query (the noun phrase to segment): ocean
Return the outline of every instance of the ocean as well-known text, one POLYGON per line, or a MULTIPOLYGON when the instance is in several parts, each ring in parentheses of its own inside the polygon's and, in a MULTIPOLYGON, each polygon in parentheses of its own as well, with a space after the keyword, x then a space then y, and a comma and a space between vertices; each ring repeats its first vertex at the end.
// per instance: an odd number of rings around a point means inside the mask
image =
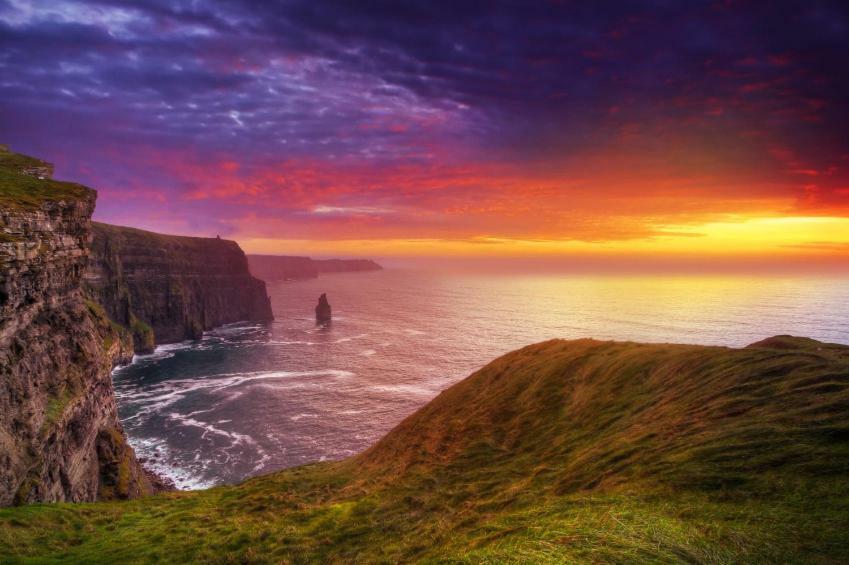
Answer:
POLYGON ((209 332, 202 340, 165 345, 113 372, 120 417, 133 447, 152 469, 174 480, 179 488, 193 489, 240 481, 251 476, 301 464, 347 457, 367 448, 404 418, 446 388, 498 356, 525 345, 553 338, 582 338, 709 344, 738 347, 772 335, 789 333, 849 345, 849 279, 828 277, 483 275, 392 269, 375 272, 324 275, 317 279, 268 284, 276 321, 269 325, 234 324, 209 332), (328 327, 315 326, 313 310, 322 292, 327 293, 335 317, 328 327))

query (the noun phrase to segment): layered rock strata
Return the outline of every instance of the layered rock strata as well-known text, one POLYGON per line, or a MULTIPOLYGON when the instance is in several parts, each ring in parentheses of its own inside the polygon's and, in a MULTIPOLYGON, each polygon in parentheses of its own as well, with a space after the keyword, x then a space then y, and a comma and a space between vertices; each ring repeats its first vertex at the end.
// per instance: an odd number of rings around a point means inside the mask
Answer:
POLYGON ((157 344, 200 338, 204 331, 224 324, 242 321, 271 321, 273 317, 264 282, 250 275, 246 257, 236 242, 222 239, 165 235, 136 229, 95 223, 93 227, 92 256, 85 274, 86 291, 103 306, 111 319, 132 329, 137 352, 148 352, 157 344))
MULTIPOLYGON (((118 421, 111 377, 112 366, 132 356, 132 344, 128 333, 112 322, 95 302, 87 301, 81 290, 81 279, 88 260, 91 217, 97 193, 83 187, 35 177, 20 168, 2 168, 4 159, 0 159, 0 256, 0 506, 30 502, 83 501, 134 497, 153 491, 150 482, 139 465, 118 421)), ((25 157, 3 152, 6 162, 25 157)), ((38 169, 40 175, 50 170, 46 163, 38 169)))

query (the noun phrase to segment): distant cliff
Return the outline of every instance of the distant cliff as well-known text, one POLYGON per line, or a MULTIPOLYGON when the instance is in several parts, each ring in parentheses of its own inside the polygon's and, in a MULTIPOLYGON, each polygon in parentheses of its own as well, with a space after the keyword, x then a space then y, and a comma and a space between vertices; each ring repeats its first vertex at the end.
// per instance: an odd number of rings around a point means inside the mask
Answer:
POLYGON ((319 273, 315 261, 308 257, 293 256, 247 255, 249 267, 251 274, 267 282, 282 280, 308 279, 318 277, 319 273))
POLYGON ((236 242, 214 238, 171 236, 130 228, 93 223, 92 255, 84 278, 87 292, 102 305, 112 320, 132 329, 137 351, 150 351, 155 344, 199 338, 204 331, 223 324, 245 320, 268 321, 274 319, 264 282, 250 275, 246 257, 236 242))
POLYGON ((315 278, 322 273, 333 273, 383 270, 381 266, 372 260, 357 259, 349 260, 340 259, 316 260, 308 257, 294 256, 259 255, 247 255, 248 261, 251 273, 255 276, 269 282, 284 280, 293 280, 315 278))
POLYGON ((360 259, 344 260, 346 259, 329 259, 325 260, 313 260, 319 273, 357 272, 366 271, 373 271, 382 270, 381 266, 372 260, 360 259))
POLYGON ((79 285, 88 257, 91 217, 97 193, 83 186, 51 180, 52 167, 42 161, 10 152, 0 146, 0 506, 37 501, 86 501, 137 496, 152 491, 151 484, 136 460, 118 421, 111 377, 112 366, 132 355, 132 344, 127 331, 111 322, 97 304, 86 300, 79 285))

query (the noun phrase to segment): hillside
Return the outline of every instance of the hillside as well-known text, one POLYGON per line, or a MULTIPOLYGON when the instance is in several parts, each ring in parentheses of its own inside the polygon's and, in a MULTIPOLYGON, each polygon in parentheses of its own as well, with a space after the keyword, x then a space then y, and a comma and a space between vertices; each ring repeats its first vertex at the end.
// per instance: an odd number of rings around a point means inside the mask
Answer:
POLYGON ((37 158, 13 152, 5 145, 0 145, 0 204, 6 211, 34 211, 46 204, 65 201, 72 202, 92 198, 94 191, 82 185, 52 179, 53 165, 37 158))
POLYGON ((0 558, 51 558, 86 562, 105 555, 117 561, 335 562, 417 560, 475 562, 653 561, 668 562, 846 562, 849 553, 849 347, 783 336, 741 348, 557 340, 529 346, 504 356, 444 392, 361 455, 339 462, 306 466, 207 491, 167 494, 140 500, 79 505, 37 505, 0 511, 0 558))

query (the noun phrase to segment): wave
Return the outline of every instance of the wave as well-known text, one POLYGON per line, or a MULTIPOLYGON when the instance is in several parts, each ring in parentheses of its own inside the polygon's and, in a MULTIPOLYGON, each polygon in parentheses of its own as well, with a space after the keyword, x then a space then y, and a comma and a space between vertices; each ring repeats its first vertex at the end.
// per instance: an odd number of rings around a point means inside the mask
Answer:
POLYGON ((214 393, 240 386, 248 383, 310 377, 330 377, 339 379, 353 377, 355 373, 345 370, 329 369, 310 371, 268 371, 233 373, 227 373, 192 379, 177 379, 164 381, 139 390, 137 383, 120 382, 115 384, 115 395, 117 400, 124 405, 132 405, 137 409, 135 413, 124 418, 125 422, 145 419, 149 415, 158 413, 194 392, 203 391, 214 393))
POLYGON ((394 396, 401 396, 407 398, 412 396, 429 399, 435 396, 444 389, 446 385, 442 382, 434 382, 422 384, 403 384, 381 385, 371 385, 370 389, 376 391, 389 393, 394 396))
MULTIPOLYGON (((189 469, 174 463, 174 456, 163 439, 135 438, 129 435, 128 440, 139 458, 144 460, 144 466, 151 471, 172 481, 179 490, 196 490, 209 488, 216 485, 214 481, 202 479, 189 469)), ((200 451, 196 455, 196 460, 199 460, 200 451)))
POLYGON ((369 336, 368 332, 356 335, 347 337, 340 338, 335 341, 335 343, 343 343, 351 341, 357 339, 362 339, 369 336))
POLYGON ((289 419, 292 421, 298 421, 305 418, 318 418, 319 416, 318 414, 312 413, 301 413, 303 414, 298 414, 290 417, 289 419))

